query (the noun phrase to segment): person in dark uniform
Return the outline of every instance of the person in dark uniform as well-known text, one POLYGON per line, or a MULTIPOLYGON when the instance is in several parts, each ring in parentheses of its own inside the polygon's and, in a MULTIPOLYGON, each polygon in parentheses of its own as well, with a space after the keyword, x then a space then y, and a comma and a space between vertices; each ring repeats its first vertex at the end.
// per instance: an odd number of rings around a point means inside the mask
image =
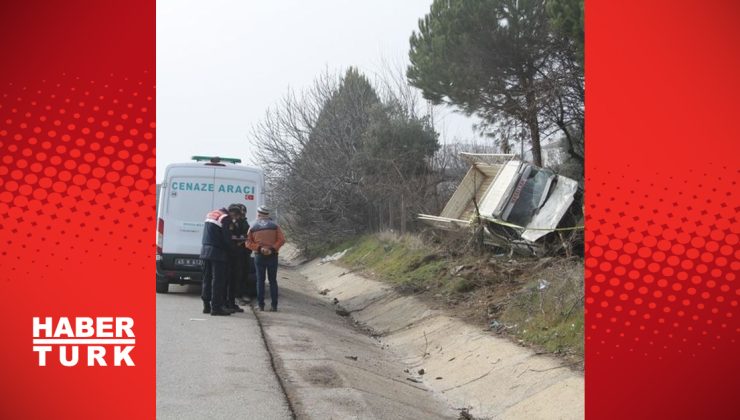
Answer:
MULTIPOLYGON (((237 297, 242 305, 250 304, 249 277, 250 274, 253 270, 252 264, 253 265, 251 256, 253 252, 248 248, 246 248, 244 242, 241 242, 238 247, 242 255, 244 266, 242 278, 238 279, 237 288, 237 297)), ((245 205, 240 203, 239 205, 242 210, 242 227, 244 234, 244 241, 246 241, 247 233, 250 227, 248 219, 247 208, 245 205)))
POLYGON ((227 309, 224 302, 225 290, 228 274, 228 264, 230 249, 234 246, 231 240, 231 234, 228 228, 231 222, 227 209, 221 208, 208 213, 205 220, 200 257, 203 261, 204 267, 204 272, 202 289, 203 313, 209 313, 214 316, 230 315, 232 311, 227 309))
POLYGON ((236 299, 240 292, 241 286, 240 284, 243 280, 246 261, 245 260, 244 244, 246 239, 248 224, 245 229, 245 221, 244 212, 241 205, 237 204, 231 204, 228 209, 231 222, 228 227, 233 246, 230 250, 229 259, 229 271, 228 280, 226 288, 225 305, 227 309, 236 312, 243 312, 245 311, 236 304, 236 299))

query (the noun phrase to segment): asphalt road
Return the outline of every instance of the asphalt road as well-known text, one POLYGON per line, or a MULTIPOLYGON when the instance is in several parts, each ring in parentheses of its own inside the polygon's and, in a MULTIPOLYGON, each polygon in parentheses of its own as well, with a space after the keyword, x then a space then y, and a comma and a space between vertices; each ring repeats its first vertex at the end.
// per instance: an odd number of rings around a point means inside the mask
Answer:
POLYGON ((157 419, 290 419, 291 415, 285 398, 270 363, 270 358, 261 335, 257 321, 249 308, 243 313, 225 317, 214 317, 200 313, 202 308, 197 289, 170 285, 170 294, 157 294, 157 419))
POLYGON ((408 379, 413 376, 404 357, 368 335, 337 312, 337 307, 294 269, 281 267, 279 272, 280 294, 280 313, 264 312, 259 314, 265 333, 264 340, 257 319, 249 307, 245 313, 224 317, 204 316, 197 288, 170 286, 170 294, 157 294, 157 419, 291 419, 288 398, 298 420, 401 419, 453 419, 458 414, 422 384, 408 379), (283 380, 287 399, 277 379, 278 373, 283 380))
POLYGON ((317 420, 370 420, 411 419, 440 420, 457 418, 458 414, 421 384, 407 379, 416 375, 409 372, 410 365, 404 362, 402 355, 358 329, 348 318, 338 315, 336 307, 299 273, 286 267, 281 267, 278 273, 280 292, 280 311, 259 313, 268 343, 273 352, 278 372, 284 380, 286 390, 298 419, 317 420))

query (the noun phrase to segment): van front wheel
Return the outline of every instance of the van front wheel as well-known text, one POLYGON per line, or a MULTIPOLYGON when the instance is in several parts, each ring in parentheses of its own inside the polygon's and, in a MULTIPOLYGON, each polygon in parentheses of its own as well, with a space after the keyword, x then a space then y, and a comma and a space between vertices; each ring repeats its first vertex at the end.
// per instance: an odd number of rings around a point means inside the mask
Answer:
POLYGON ((156 293, 168 293, 169 285, 169 283, 167 282, 156 282, 156 293))

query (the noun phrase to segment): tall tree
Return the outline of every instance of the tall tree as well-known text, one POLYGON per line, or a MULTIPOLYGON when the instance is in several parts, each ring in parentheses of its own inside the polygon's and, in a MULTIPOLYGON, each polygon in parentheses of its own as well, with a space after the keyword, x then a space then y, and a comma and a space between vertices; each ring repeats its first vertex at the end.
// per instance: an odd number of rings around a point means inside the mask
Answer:
POLYGON ((299 210, 296 214, 296 223, 304 226, 314 225, 312 229, 325 232, 335 232, 339 235, 363 231, 367 219, 368 199, 362 188, 362 174, 359 152, 362 148, 363 136, 369 124, 372 110, 379 105, 379 98, 367 78, 354 68, 350 68, 345 74, 337 88, 324 104, 303 148, 297 158, 293 169, 288 178, 288 182, 295 191, 291 198, 293 208, 299 210))
POLYGON ((427 159, 432 157, 439 147, 438 136, 428 119, 409 116, 401 112, 398 108, 391 106, 377 107, 371 115, 371 123, 365 132, 363 148, 366 172, 370 173, 387 172, 395 172, 402 177, 410 177, 421 173, 428 169, 427 159))
POLYGON ((423 211, 428 201, 436 192, 436 185, 430 162, 439 147, 438 136, 429 122, 428 118, 420 118, 406 114, 399 106, 385 105, 375 109, 371 116, 371 123, 365 132, 362 154, 364 173, 363 187, 373 202, 378 228, 396 228, 405 233, 407 224, 413 220, 413 215, 423 211))
POLYGON ((544 97, 542 72, 548 65, 553 53, 549 30, 550 21, 543 0, 434 0, 429 13, 419 21, 419 29, 412 34, 410 41, 410 65, 406 72, 411 84, 421 89, 425 97, 435 102, 457 105, 467 112, 477 114, 490 123, 495 123, 508 117, 522 123, 529 132, 534 163, 541 166, 542 160, 540 141, 542 133, 540 119, 544 97))
POLYGON ((556 50, 555 57, 547 74, 550 87, 551 99, 546 105, 545 114, 549 121, 557 127, 562 134, 563 148, 569 158, 582 168, 585 154, 585 111, 584 106, 585 100, 584 77, 584 0, 547 0, 547 10, 550 17, 552 33, 552 40, 556 50))
POLYGON ((577 58, 581 65, 583 64, 584 44, 585 39, 584 20, 584 0, 547 0, 547 10, 554 30, 572 42, 577 58))
POLYGON ((295 242, 307 251, 369 230, 393 228, 404 231, 415 213, 431 210, 425 205, 436 203, 437 184, 430 163, 438 146, 437 135, 427 118, 417 116, 415 101, 406 89, 389 88, 393 81, 386 80, 379 95, 367 78, 353 67, 340 77, 325 75, 318 78, 312 89, 301 94, 289 93, 279 105, 269 110, 264 120, 254 130, 257 157, 267 169, 270 188, 270 200, 280 208, 281 220, 295 242))

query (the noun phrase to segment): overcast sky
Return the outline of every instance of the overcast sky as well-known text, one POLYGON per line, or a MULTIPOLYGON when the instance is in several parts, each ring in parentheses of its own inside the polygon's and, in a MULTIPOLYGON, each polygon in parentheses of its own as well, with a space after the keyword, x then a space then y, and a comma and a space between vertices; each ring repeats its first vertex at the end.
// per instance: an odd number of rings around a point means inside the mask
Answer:
MULTIPOLYGON (((188 161, 192 155, 215 155, 240 158, 249 163, 251 127, 262 118, 267 108, 273 105, 291 88, 300 90, 310 85, 315 76, 326 70, 338 72, 354 65, 372 78, 383 69, 383 60, 399 63, 407 60, 408 40, 419 19, 427 13, 432 0, 241 0, 157 0, 157 181, 162 179, 165 166, 170 163, 188 161)), ((447 108, 436 107, 435 124, 446 142, 474 137, 472 126, 474 121, 447 108)))

